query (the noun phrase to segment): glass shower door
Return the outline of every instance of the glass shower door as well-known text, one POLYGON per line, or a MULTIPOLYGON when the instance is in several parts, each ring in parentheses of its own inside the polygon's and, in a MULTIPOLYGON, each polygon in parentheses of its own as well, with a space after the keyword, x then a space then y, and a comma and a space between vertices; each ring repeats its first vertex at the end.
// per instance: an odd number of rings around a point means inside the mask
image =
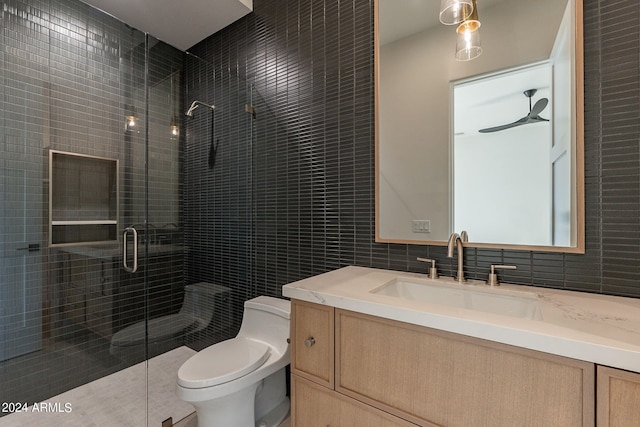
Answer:
POLYGON ((183 307, 185 295, 184 263, 186 248, 183 237, 182 199, 183 193, 181 160, 183 151, 183 116, 182 98, 184 53, 148 35, 147 42, 147 137, 145 159, 144 197, 136 197, 137 201, 145 200, 146 225, 140 244, 141 252, 144 256, 140 264, 145 274, 145 296, 147 316, 147 426, 159 426, 170 417, 176 423, 194 411, 191 405, 180 400, 175 393, 177 373, 181 365, 195 353, 185 345, 185 336, 194 326, 190 322, 188 307, 183 307))
POLYGON ((4 48, 0 65, 0 291, 0 402, 27 405, 32 409, 13 413, 20 406, 9 406, 0 415, 0 426, 31 425, 146 425, 146 368, 129 370, 136 365, 117 356, 112 348, 113 338, 124 326, 127 316, 140 316, 144 323, 147 312, 144 289, 135 303, 120 291, 124 275, 121 266, 121 232, 124 224, 132 224, 133 206, 124 203, 125 176, 130 187, 144 187, 144 181, 137 181, 134 163, 145 165, 146 159, 131 161, 139 141, 146 145, 145 128, 141 127, 141 140, 127 141, 124 127, 133 88, 142 87, 138 116, 145 110, 146 35, 79 3, 17 2, 3 10, 0 43, 4 48), (45 404, 46 411, 33 410, 45 404))
POLYGON ((27 404, 58 404, 62 412, 0 412, 0 427, 20 425, 82 425, 157 426, 171 416, 176 422, 194 410, 175 396, 175 373, 189 352, 171 353, 182 346, 180 339, 159 341, 148 337, 176 337, 173 318, 181 308, 184 290, 181 205, 180 136, 171 128, 174 115, 179 117, 183 53, 134 29, 80 5, 67 19, 81 18, 72 26, 83 30, 75 34, 57 21, 34 38, 35 24, 24 21, 33 15, 11 9, 4 12, 2 26, 25 34, 23 38, 9 40, 0 32, 0 44, 9 48, 0 62, 0 349, 0 401, 27 404), (127 260, 123 260, 124 229, 137 230, 137 244, 128 235, 127 260), (33 40, 38 50, 24 56, 24 40, 33 40), (124 268, 123 261, 132 268, 134 251, 138 253, 137 270, 124 268))

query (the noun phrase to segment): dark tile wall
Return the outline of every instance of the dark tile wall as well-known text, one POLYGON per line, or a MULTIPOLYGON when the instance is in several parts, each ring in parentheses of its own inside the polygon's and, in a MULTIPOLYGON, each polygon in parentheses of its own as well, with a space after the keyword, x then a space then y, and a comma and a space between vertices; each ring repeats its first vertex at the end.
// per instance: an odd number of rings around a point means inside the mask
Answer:
POLYGON ((231 318, 232 328, 222 328, 218 325, 211 325, 211 329, 187 338, 189 345, 195 349, 236 335, 242 316, 243 302, 252 296, 251 263, 251 230, 252 220, 251 167, 252 115, 245 111, 245 106, 251 103, 251 90, 245 81, 227 70, 212 67, 205 61, 193 55, 187 55, 185 66, 186 85, 185 98, 185 111, 195 100, 214 106, 214 110, 201 106, 196 109, 192 118, 185 119, 184 160, 183 185, 185 190, 183 198, 184 236, 188 249, 185 279, 187 284, 203 282, 224 286, 229 290, 225 305, 216 307, 217 312, 224 311, 226 320, 231 318))
MULTIPOLYGON (((414 261, 417 255, 437 258, 442 274, 453 275, 452 261, 446 258, 444 248, 374 243, 374 120, 373 1, 254 0, 254 13, 195 46, 192 50, 217 70, 228 71, 253 84, 260 98, 255 121, 251 163, 245 156, 237 156, 240 167, 252 169, 252 228, 252 290, 258 293, 279 295, 285 283, 350 264, 421 272, 427 268, 414 261)), ((585 43, 586 253, 582 255, 496 250, 466 249, 467 276, 485 279, 490 263, 516 264, 519 269, 504 275, 506 282, 640 297, 640 157, 639 153, 640 109, 640 18, 636 0, 584 0, 585 43)), ((221 253, 217 248, 207 259, 211 268, 222 268, 221 253)), ((212 219, 204 214, 190 226, 206 229, 212 219)), ((231 229, 218 236, 227 242, 238 238, 231 229)), ((198 268, 199 262, 192 258, 190 269, 198 268)))

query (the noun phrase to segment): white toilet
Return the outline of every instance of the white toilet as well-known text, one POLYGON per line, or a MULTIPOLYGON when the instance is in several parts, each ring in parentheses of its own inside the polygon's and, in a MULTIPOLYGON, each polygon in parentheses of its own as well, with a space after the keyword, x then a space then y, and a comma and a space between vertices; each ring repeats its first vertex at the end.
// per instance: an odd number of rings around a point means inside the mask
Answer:
POLYGON ((285 368, 290 362, 288 338, 289 334, 290 301, 266 296, 261 296, 245 302, 242 324, 238 334, 235 338, 212 345, 199 352, 186 361, 178 371, 177 394, 181 399, 194 405, 196 409, 199 427, 274 427, 279 425, 289 412, 290 403, 286 393, 286 379, 285 368))
POLYGON ((204 329, 215 319, 218 326, 230 326, 230 321, 221 321, 219 312, 224 311, 229 312, 230 298, 230 289, 222 286, 203 282, 185 286, 183 303, 179 313, 163 316, 149 320, 146 324, 142 321, 130 325, 122 329, 113 335, 110 342, 110 354, 130 363, 136 363, 145 359, 145 346, 148 346, 148 354, 149 358, 166 352, 182 345, 186 334, 193 334, 204 329))

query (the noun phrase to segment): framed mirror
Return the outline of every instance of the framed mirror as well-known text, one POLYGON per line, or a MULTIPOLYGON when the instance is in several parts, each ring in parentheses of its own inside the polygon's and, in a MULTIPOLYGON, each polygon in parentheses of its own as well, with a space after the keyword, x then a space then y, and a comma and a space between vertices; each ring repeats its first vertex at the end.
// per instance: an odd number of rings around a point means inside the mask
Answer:
POLYGON ((376 0, 376 242, 445 245, 452 232, 467 231, 470 240, 467 246, 584 253, 584 165, 582 0, 477 0, 476 7, 480 28, 481 55, 472 60, 456 61, 456 26, 444 25, 438 20, 440 2, 433 0, 376 0))

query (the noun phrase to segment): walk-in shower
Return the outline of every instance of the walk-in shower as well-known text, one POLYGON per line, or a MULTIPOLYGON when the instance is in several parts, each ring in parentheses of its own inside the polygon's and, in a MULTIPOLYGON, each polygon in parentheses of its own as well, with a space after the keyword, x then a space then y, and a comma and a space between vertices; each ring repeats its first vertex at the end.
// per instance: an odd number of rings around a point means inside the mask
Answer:
MULTIPOLYGON (((252 178, 251 173, 253 116, 245 112, 253 87, 228 71, 214 70, 214 65, 196 56, 181 51, 74 0, 61 4, 28 0, 4 11, 1 26, 15 30, 16 38, 0 33, 0 44, 8 48, 0 64, 5 96, 0 98, 0 120, 4 125, 0 153, 0 186, 5 198, 0 210, 0 402, 20 402, 0 414, 0 426, 82 425, 159 426, 170 417, 176 422, 194 409, 176 397, 174 371, 197 350, 238 334, 243 302, 256 295, 252 278, 252 178), (182 333, 179 311, 193 306, 184 300, 185 287, 200 284, 218 291, 210 304, 211 323, 182 333), (138 272, 130 273, 123 268, 123 230, 133 226, 137 233, 138 272), (133 364, 119 352, 110 352, 115 336, 120 347, 131 344, 142 350, 144 362, 133 364), (64 413, 15 412, 23 406, 49 402, 64 413), (180 346, 168 352, 158 344, 158 336, 170 332, 180 346), (123 126, 133 108, 140 126, 123 126), (77 56, 84 46, 91 54, 77 56), (27 4, 33 13, 23 12, 27 4)), ((132 239, 128 239, 128 257, 134 254, 132 239)), ((195 308, 185 319, 204 313, 195 308)))
MULTIPOLYGON (((169 352, 160 365, 149 362, 134 365, 109 353, 111 338, 130 325, 179 312, 185 289, 181 163, 183 144, 170 130, 172 116, 182 119, 185 53, 75 0, 66 3, 21 1, 4 10, 1 27, 15 30, 15 38, 0 34, 0 43, 8 49, 0 63, 4 91, 0 101, 0 120, 3 124, 0 164, 0 188, 4 197, 0 211, 0 402, 21 402, 0 412, 0 426, 85 425, 158 426, 171 415, 176 421, 186 414, 175 397, 177 413, 169 403, 158 409, 146 405, 160 400, 159 389, 167 390, 166 399, 174 398, 174 384, 156 385, 193 353, 189 348, 173 361, 169 352), (134 224, 140 234, 138 273, 127 273, 122 267, 122 231, 134 224), (18 411, 21 406, 51 401, 67 412, 59 414, 18 411), (123 126, 133 108, 141 126, 123 126), (26 34, 34 43, 23 42, 26 34)), ((149 335, 143 326, 141 335, 143 348, 149 335)))

